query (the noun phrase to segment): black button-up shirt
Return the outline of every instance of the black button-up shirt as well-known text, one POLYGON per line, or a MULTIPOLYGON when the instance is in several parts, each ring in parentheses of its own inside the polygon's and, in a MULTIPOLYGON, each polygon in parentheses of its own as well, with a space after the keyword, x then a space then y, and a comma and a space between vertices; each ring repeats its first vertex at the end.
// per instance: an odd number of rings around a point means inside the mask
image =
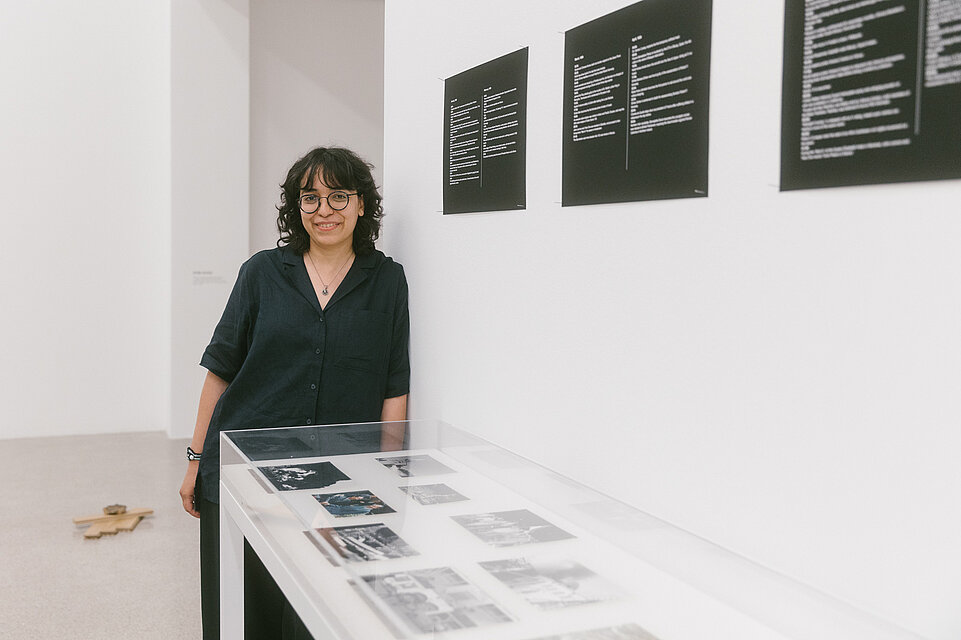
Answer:
POLYGON ((199 364, 229 383, 217 404, 208 428, 200 466, 202 493, 207 500, 218 502, 219 456, 219 432, 224 430, 379 421, 384 399, 403 395, 409 392, 409 344, 408 289, 402 266, 378 251, 357 258, 323 310, 320 306, 301 256, 284 247, 259 252, 243 264, 223 314, 199 364))

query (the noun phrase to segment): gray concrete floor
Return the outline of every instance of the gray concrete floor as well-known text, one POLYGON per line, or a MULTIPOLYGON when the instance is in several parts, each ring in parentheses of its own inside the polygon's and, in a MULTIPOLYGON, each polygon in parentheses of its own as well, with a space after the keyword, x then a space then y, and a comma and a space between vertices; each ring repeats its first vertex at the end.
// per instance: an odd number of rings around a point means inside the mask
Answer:
POLYGON ((198 544, 198 522, 183 511, 177 494, 185 469, 185 440, 169 440, 164 433, 145 433, 0 440, 0 494, 3 498, 0 513, 0 639, 66 638, 100 640, 113 637, 200 639, 198 544), (72 518, 100 513, 103 506, 115 503, 155 510, 134 531, 84 540, 84 528, 73 525, 72 518))

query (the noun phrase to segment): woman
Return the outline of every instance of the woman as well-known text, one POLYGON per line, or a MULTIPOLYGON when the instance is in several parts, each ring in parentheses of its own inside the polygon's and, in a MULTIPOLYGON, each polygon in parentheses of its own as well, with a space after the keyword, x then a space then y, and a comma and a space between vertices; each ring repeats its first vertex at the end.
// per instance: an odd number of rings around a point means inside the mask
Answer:
MULTIPOLYGON (((242 266, 227 305, 200 363, 208 372, 201 393, 197 421, 188 454, 188 467, 180 492, 185 510, 201 520, 201 577, 204 638, 219 638, 219 525, 218 520, 219 432, 225 430, 319 424, 405 420, 409 385, 407 284, 402 267, 374 248, 382 215, 381 200, 368 165, 351 151, 341 148, 316 148, 292 165, 283 184, 277 224, 280 234, 277 248, 257 253, 242 266)), ((246 622, 275 628, 277 611, 261 616, 244 615, 246 622)), ((271 608, 260 601, 257 614, 271 608)))

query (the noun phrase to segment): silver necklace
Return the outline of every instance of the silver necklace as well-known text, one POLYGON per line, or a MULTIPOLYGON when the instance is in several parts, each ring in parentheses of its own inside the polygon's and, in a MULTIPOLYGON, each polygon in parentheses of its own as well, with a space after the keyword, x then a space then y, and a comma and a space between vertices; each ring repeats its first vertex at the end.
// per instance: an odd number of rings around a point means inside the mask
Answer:
POLYGON ((324 286, 321 294, 327 297, 329 284, 331 284, 336 280, 340 273, 353 256, 353 253, 350 253, 345 261, 332 278, 330 283, 325 283, 313 260, 313 259, 308 249, 307 255, 310 262, 314 269, 315 273, 321 281, 324 286))

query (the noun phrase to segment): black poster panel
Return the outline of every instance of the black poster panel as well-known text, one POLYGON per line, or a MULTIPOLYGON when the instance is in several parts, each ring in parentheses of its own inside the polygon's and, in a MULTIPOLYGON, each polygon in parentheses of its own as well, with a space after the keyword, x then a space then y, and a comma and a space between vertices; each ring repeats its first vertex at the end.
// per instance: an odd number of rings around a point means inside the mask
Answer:
POLYGON ((526 209, 526 138, 528 49, 524 48, 448 78, 445 82, 444 167, 444 214, 526 209))
POLYGON ((565 32, 565 60, 562 206, 706 196, 708 191, 709 90, 712 0, 644 0, 565 32))
POLYGON ((781 149, 781 190, 954 178, 961 177, 961 0, 786 0, 785 20, 781 149))

